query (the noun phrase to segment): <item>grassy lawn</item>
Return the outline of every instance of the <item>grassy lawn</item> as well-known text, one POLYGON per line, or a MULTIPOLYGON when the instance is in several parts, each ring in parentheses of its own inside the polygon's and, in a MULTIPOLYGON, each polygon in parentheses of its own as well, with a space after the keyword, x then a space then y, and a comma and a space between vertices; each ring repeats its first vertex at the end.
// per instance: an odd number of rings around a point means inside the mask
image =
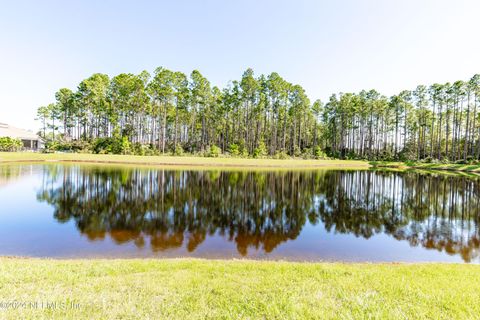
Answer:
POLYGON ((373 167, 382 168, 397 169, 401 170, 410 169, 427 170, 452 171, 459 172, 476 173, 480 173, 480 165, 464 164, 452 164, 430 163, 415 163, 408 165, 403 162, 369 162, 373 167))
POLYGON ((441 170, 457 171, 468 172, 479 172, 480 174, 480 165, 462 164, 434 164, 425 163, 421 164, 415 164, 414 167, 420 169, 441 170))
POLYGON ((0 152, 0 163, 21 162, 74 162, 97 163, 142 165, 165 166, 175 166, 179 168, 197 167, 228 168, 280 168, 292 169, 325 168, 364 169, 371 167, 384 168, 402 170, 409 169, 449 171, 475 173, 480 173, 480 165, 460 164, 451 164, 417 163, 408 165, 403 162, 371 162, 356 160, 321 160, 287 159, 282 160, 276 159, 259 159, 231 158, 223 157, 215 158, 188 156, 149 156, 115 155, 83 154, 64 153, 48 154, 25 152, 0 152))
POLYGON ((95 319, 121 319, 140 318, 161 319, 248 318, 252 319, 355 318, 383 318, 397 319, 427 318, 431 319, 476 318, 480 313, 480 265, 439 264, 359 264, 197 260, 191 259, 146 260, 54 260, 11 258, 0 258, 0 303, 12 302, 39 302, 38 307, 19 306, 15 309, 0 305, 0 318, 18 319, 22 318, 95 319), (46 303, 57 303, 57 308, 47 308, 46 303))
POLYGON ((184 156, 180 157, 176 156, 142 156, 120 155, 75 154, 68 153, 60 154, 47 154, 24 152, 8 153, 4 152, 0 152, 0 162, 32 161, 69 161, 99 163, 117 163, 136 164, 159 165, 196 166, 221 167, 254 167, 277 168, 307 168, 324 167, 357 168, 369 168, 368 162, 362 161, 332 160, 315 160, 293 159, 278 160, 276 159, 255 159, 233 158, 215 158, 184 156))

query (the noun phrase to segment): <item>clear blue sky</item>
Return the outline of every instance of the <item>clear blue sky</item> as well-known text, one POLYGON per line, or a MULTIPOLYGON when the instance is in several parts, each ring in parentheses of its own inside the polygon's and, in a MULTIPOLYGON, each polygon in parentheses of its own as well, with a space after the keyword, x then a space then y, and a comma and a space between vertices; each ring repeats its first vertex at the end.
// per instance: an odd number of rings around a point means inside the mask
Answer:
POLYGON ((413 89, 416 85, 467 79, 480 71, 480 18, 480 1, 446 0, 340 0, 334 1, 308 0, 242 0, 115 1, 111 0, 43 1, 0 0, 0 120, 22 127, 34 129, 39 125, 33 120, 37 107, 54 101, 54 92, 63 86, 74 89, 81 80, 96 72, 106 73, 112 76, 122 72, 140 73, 143 69, 152 72, 158 65, 188 73, 197 68, 215 85, 224 86, 229 80, 238 79, 247 67, 252 67, 257 75, 276 71, 289 81, 303 86, 312 100, 318 98, 325 100, 332 93, 374 88, 389 96, 404 89, 413 89))

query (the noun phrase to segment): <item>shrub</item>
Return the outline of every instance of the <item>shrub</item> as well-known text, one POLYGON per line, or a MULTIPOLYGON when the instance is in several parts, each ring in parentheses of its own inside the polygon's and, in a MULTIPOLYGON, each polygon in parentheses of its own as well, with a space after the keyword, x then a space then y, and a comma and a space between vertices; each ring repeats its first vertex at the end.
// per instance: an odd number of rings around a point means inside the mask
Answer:
POLYGON ((289 158, 289 155, 283 150, 281 151, 277 151, 274 156, 275 159, 285 159, 289 158))
POLYGON ((250 155, 247 148, 243 148, 245 149, 242 149, 240 156, 244 158, 248 158, 250 155))
POLYGON ((132 151, 134 155, 146 156, 147 155, 153 155, 152 148, 153 147, 149 144, 142 144, 137 142, 132 144, 132 151))
POLYGON ((230 154, 233 156, 238 156, 240 153, 240 149, 238 144, 234 143, 232 143, 231 145, 230 143, 229 150, 228 148, 230 154))
POLYGON ((302 152, 302 158, 305 159, 310 159, 314 157, 313 154, 313 152, 311 148, 304 148, 302 152))
POLYGON ((432 159, 433 161, 432 157, 428 156, 424 158, 423 161, 423 162, 428 163, 432 163, 432 159))
POLYGON ((244 140, 240 140, 238 144, 239 148, 239 155, 242 157, 248 158, 249 156, 249 152, 244 140))
POLYGON ((318 145, 316 148, 315 146, 314 153, 314 157, 317 159, 326 159, 328 158, 325 152, 323 151, 322 150, 318 145))
POLYGON ((395 157, 391 150, 383 150, 378 156, 378 160, 385 161, 393 161, 395 157))
POLYGON ((113 138, 97 138, 93 143, 93 152, 99 154, 108 153, 112 153, 113 138))
POLYGON ((110 137, 106 138, 99 138, 95 140, 93 144, 93 148, 92 148, 95 153, 102 154, 132 154, 132 149, 131 144, 127 137, 110 137))
POLYGON ((214 145, 213 145, 207 148, 206 156, 207 155, 209 157, 217 157, 221 154, 221 150, 218 146, 214 145))
POLYGON ((177 143, 175 149, 174 147, 173 155, 178 156, 182 156, 184 154, 184 150, 181 144, 177 143))
POLYGON ((10 152, 17 151, 21 150, 23 146, 22 140, 9 137, 0 137, 0 151, 6 151, 10 152))
POLYGON ((147 146, 149 147, 145 149, 145 156, 153 156, 160 155, 160 152, 155 146, 151 145, 149 146, 147 146))
POLYGON ((416 160, 417 156, 416 148, 414 143, 412 142, 408 142, 400 152, 399 155, 399 160, 403 161, 410 160, 416 160))
POLYGON ((79 140, 76 140, 72 141, 50 141, 46 143, 45 148, 48 151, 55 152, 53 151, 74 152, 90 152, 92 151, 92 147, 90 142, 88 141, 79 140))
POLYGON ((265 145, 263 141, 260 141, 260 142, 257 148, 255 148, 253 152, 253 156, 254 158, 258 158, 265 157, 267 154, 267 150, 265 145))
POLYGON ((294 149, 293 153, 294 157, 299 157, 303 154, 302 153, 300 149, 299 146, 295 146, 294 149))
POLYGON ((44 148, 43 153, 54 153, 56 150, 58 146, 58 143, 55 141, 50 140, 45 143, 45 147, 44 148))
POLYGON ((127 137, 125 136, 123 136, 121 142, 121 148, 120 153, 123 154, 131 154, 131 144, 127 137))
POLYGON ((116 138, 97 138, 93 143, 93 152, 99 154, 103 154, 116 153, 117 149, 120 149, 116 146, 118 145, 117 140, 116 138))

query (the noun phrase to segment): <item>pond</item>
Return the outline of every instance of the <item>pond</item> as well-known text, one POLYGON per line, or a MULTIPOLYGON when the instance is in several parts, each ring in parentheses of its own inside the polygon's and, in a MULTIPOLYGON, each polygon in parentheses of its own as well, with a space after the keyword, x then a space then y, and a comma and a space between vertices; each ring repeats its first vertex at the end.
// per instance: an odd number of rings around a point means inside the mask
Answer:
POLYGON ((480 263, 480 178, 427 173, 356 170, 261 171, 183 170, 168 168, 59 164, 28 164, 0 165, 0 255, 71 258, 76 257, 181 257, 274 259, 309 261, 431 261, 480 263))

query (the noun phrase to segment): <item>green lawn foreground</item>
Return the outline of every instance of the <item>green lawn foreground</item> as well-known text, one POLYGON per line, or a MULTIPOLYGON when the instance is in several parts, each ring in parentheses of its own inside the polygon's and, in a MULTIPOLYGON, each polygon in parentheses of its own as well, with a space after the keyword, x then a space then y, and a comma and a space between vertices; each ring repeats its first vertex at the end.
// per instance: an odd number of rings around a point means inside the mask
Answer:
POLYGON ((33 318, 79 319, 194 319, 217 318, 277 319, 334 318, 346 319, 359 318, 406 319, 473 319, 480 317, 480 266, 455 264, 392 264, 304 263, 255 261, 178 259, 157 260, 151 259, 103 260, 58 260, 19 258, 0 258, 0 318, 16 319, 33 318), (39 307, 27 306, 7 309, 4 304, 10 301, 32 303, 36 301, 39 307))

